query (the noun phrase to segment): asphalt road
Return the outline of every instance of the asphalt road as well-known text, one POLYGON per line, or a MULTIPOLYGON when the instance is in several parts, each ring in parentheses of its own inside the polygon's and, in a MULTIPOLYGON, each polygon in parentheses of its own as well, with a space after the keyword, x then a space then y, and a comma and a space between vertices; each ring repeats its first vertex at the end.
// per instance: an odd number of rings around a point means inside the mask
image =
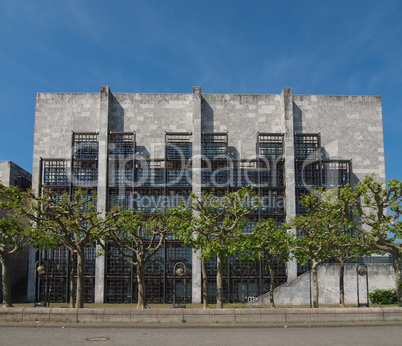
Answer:
POLYGON ((80 324, 76 325, 66 324, 20 323, 0 323, 0 345, 145 345, 218 345, 222 346, 231 345, 368 345, 402 345, 402 322, 391 323, 353 324, 299 324, 283 325, 279 324, 253 325, 161 325, 132 325, 80 324))

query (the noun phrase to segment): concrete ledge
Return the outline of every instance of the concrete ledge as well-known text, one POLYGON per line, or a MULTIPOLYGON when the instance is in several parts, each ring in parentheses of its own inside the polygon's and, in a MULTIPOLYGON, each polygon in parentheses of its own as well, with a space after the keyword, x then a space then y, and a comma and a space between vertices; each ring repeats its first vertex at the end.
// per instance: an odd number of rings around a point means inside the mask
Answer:
POLYGON ((22 320, 25 321, 33 321, 50 322, 50 313, 51 309, 50 308, 38 307, 27 307, 23 309, 23 313, 22 320))
POLYGON ((104 309, 103 320, 105 322, 131 322, 131 309, 119 308, 114 308, 112 309, 104 309))
POLYGON ((248 322, 257 323, 261 322, 261 316, 260 311, 253 311, 256 309, 247 308, 245 309, 234 309, 235 317, 235 322, 241 323, 248 322))
POLYGON ((101 308, 86 308, 82 309, 77 309, 77 321, 84 322, 104 322, 104 315, 105 309, 101 308))
POLYGON ((313 309, 311 313, 312 321, 315 322, 332 322, 351 321, 349 322, 358 321, 383 321, 384 319, 383 308, 356 308, 338 309, 325 308, 321 309, 313 309))
POLYGON ((77 321, 78 319, 78 309, 72 308, 50 308, 50 321, 55 322, 62 322, 73 323, 77 321))
POLYGON ((27 307, 23 308, 0 308, 0 321, 7 322, 35 321, 44 322, 63 322, 72 323, 76 322, 133 323, 233 323, 277 323, 332 322, 361 322, 384 321, 402 321, 402 308, 397 307, 383 308, 379 307, 369 308, 320 308, 316 309, 308 308, 244 308, 210 309, 206 310, 200 309, 164 309, 160 308, 140 310, 135 308, 86 308, 80 309, 60 308, 27 307))
POLYGON ((210 322, 213 323, 231 323, 236 322, 235 315, 235 310, 237 309, 229 308, 227 309, 210 309, 210 322))
POLYGON ((261 308, 260 311, 260 322, 265 323, 269 323, 278 322, 282 323, 287 322, 286 311, 288 310, 285 308, 277 308, 273 309, 269 308, 261 308))
POLYGON ((394 307, 396 308, 383 308, 384 320, 387 321, 391 321, 402 320, 402 308, 394 307))
POLYGON ((159 309, 148 309, 142 310, 134 308, 132 309, 131 310, 131 319, 130 321, 134 323, 157 323, 158 321, 158 316, 157 312, 154 312, 159 309))
POLYGON ((210 321, 210 309, 202 310, 204 309, 183 309, 183 318, 186 322, 191 323, 209 323, 210 321))
POLYGON ((7 307, 3 307, 5 308, 0 308, 0 320, 3 321, 22 321, 23 319, 23 312, 24 308, 19 308, 7 307))
POLYGON ((311 315, 314 310, 314 309, 307 308, 303 309, 293 308, 288 308, 290 309, 286 309, 285 314, 286 312, 286 321, 289 322, 309 322, 313 320, 313 318, 311 315))
POLYGON ((158 322, 161 323, 181 323, 184 318, 184 314, 183 309, 155 309, 158 316, 158 322))

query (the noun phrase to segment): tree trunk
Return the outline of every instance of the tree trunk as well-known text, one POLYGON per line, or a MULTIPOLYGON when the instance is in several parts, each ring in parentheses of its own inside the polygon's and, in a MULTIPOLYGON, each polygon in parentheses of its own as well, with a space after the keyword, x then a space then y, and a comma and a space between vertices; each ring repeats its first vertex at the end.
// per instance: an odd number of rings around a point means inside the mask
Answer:
POLYGON ((319 298, 319 290, 318 281, 317 268, 319 263, 313 260, 312 263, 313 282, 314 286, 314 299, 313 304, 314 308, 318 308, 319 306, 319 302, 318 304, 319 298))
POLYGON ((397 297, 398 307, 402 307, 402 253, 397 253, 399 254, 392 254, 393 256, 393 266, 395 271, 396 281, 396 285, 397 297))
POLYGON ((217 308, 219 309, 223 308, 223 277, 222 279, 223 273, 223 268, 222 261, 220 257, 221 256, 217 256, 217 274, 216 279, 217 283, 217 308))
POLYGON ((345 307, 344 292, 344 276, 345 266, 343 258, 339 258, 338 260, 339 266, 339 294, 340 292, 339 301, 339 306, 340 308, 344 308, 345 307))
POLYGON ((207 291, 208 287, 207 283, 208 283, 206 268, 205 263, 205 259, 203 258, 201 259, 202 275, 203 294, 203 309, 209 309, 208 300, 208 293, 207 291))
POLYGON ((268 257, 268 267, 270 275, 270 304, 271 308, 275 308, 274 297, 274 283, 275 275, 273 265, 273 261, 272 257, 268 257))
POLYGON ((145 264, 141 262, 137 262, 136 266, 137 272, 138 295, 138 297, 137 309, 143 309, 147 306, 146 291, 144 276, 144 268, 145 264))
POLYGON ((76 307, 79 308, 83 308, 84 306, 84 274, 85 258, 85 254, 84 249, 80 249, 77 253, 77 277, 76 298, 76 307))
POLYGON ((2 267, 2 287, 3 299, 2 306, 5 307, 12 307, 11 285, 10 277, 9 258, 8 254, 0 254, 0 259, 2 267))
POLYGON ((74 252, 70 251, 71 261, 70 277, 69 288, 69 307, 71 308, 75 308, 74 291, 75 272, 76 268, 76 263, 75 256, 74 252))

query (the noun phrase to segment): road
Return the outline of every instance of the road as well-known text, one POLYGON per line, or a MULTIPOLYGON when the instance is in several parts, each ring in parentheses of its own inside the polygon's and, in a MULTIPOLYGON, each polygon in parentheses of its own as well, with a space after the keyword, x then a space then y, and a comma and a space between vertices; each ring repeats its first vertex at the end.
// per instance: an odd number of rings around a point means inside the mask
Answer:
POLYGON ((108 345, 161 345, 217 345, 221 346, 232 345, 369 345, 402 345, 402 322, 390 323, 379 323, 352 324, 301 324, 283 325, 279 324, 271 325, 212 325, 134 325, 78 324, 8 323, 0 323, 0 345, 108 345))

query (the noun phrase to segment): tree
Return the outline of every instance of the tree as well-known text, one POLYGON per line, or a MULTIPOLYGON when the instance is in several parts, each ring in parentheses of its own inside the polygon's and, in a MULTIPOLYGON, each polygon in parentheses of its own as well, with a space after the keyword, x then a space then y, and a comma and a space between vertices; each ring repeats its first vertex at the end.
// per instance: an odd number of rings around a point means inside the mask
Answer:
POLYGON ((193 213, 184 207, 177 209, 173 212, 181 222, 176 232, 177 236, 184 241, 184 245, 193 247, 196 250, 200 250, 200 257, 204 260, 212 259, 216 257, 217 263, 217 308, 223 308, 223 270, 222 266, 225 259, 236 254, 241 247, 241 238, 244 237, 244 230, 248 222, 247 217, 259 207, 260 201, 250 188, 243 188, 235 192, 231 192, 221 197, 215 196, 215 192, 207 193, 203 193, 201 197, 193 194, 191 208, 193 213))
POLYGON ((23 202, 21 191, 16 187, 12 186, 6 187, 0 182, 0 260, 2 268, 2 288, 3 298, 2 307, 12 307, 12 302, 9 259, 11 255, 20 250, 29 243, 29 239, 27 236, 26 226, 22 225, 22 220, 18 217, 17 210, 19 209, 23 202))
POLYGON ((249 258, 256 260, 265 260, 270 274, 270 304, 273 309, 275 307, 274 298, 274 287, 275 273, 274 266, 275 262, 279 264, 287 262, 290 258, 291 242, 292 236, 283 227, 276 227, 273 219, 268 219, 266 220, 262 220, 257 223, 252 233, 244 237, 242 259, 249 258))
POLYGON ((304 264, 311 260, 311 268, 313 276, 314 292, 314 307, 318 309, 319 303, 319 289, 317 271, 319 264, 331 257, 328 249, 332 246, 331 241, 330 232, 327 227, 325 219, 325 213, 317 208, 318 200, 314 195, 305 195, 301 201, 302 205, 307 207, 307 215, 297 215, 291 222, 286 225, 287 229, 297 228, 300 233, 292 242, 293 252, 296 258, 304 264))
POLYGON ((316 200, 307 207, 312 208, 310 215, 319 213, 319 217, 325 222, 327 231, 327 236, 330 237, 330 246, 327 250, 331 257, 331 259, 336 261, 339 265, 339 304, 341 308, 345 308, 344 291, 344 280, 345 262, 352 259, 356 260, 360 257, 370 255, 371 252, 365 235, 356 231, 356 224, 355 213, 352 206, 349 202, 350 197, 353 196, 352 190, 348 184, 347 186, 339 189, 329 189, 317 188, 314 194, 316 200))
POLYGON ((362 233, 366 235, 371 249, 389 253, 393 256, 393 265, 396 276, 396 285, 398 306, 402 308, 402 220, 399 220, 402 214, 402 181, 395 179, 390 180, 385 184, 376 180, 374 175, 367 175, 356 187, 353 195, 349 199, 349 204, 358 209, 357 214, 362 219, 362 224, 357 224, 356 228, 362 233), (386 213, 388 208, 391 213, 386 213))
MULTIPOLYGON (((76 298, 76 308, 82 308, 84 304, 84 285, 85 247, 94 245, 99 236, 101 230, 101 226, 107 222, 109 218, 118 214, 109 214, 107 218, 102 218, 101 213, 96 210, 96 196, 89 193, 83 190, 76 190, 72 196, 66 194, 60 195, 56 194, 51 191, 47 191, 38 197, 32 192, 26 193, 31 202, 29 206, 22 208, 22 214, 34 224, 30 235, 37 249, 53 249, 64 245, 70 252, 74 261, 75 254, 77 258, 76 265, 71 266, 77 271, 76 298)), ((74 275, 70 275, 70 282, 72 283, 74 279, 74 275)), ((73 302, 70 300, 70 306, 73 307, 73 302)))
POLYGON ((102 233, 98 243, 110 256, 116 257, 136 267, 138 290, 138 299, 137 308, 142 309, 147 306, 146 291, 144 276, 144 272, 146 264, 156 253, 163 245, 166 237, 171 230, 172 220, 169 214, 158 212, 151 214, 146 214, 141 212, 130 210, 125 210, 120 215, 112 210, 109 220, 103 227, 102 233), (107 244, 113 244, 114 252, 107 244))

